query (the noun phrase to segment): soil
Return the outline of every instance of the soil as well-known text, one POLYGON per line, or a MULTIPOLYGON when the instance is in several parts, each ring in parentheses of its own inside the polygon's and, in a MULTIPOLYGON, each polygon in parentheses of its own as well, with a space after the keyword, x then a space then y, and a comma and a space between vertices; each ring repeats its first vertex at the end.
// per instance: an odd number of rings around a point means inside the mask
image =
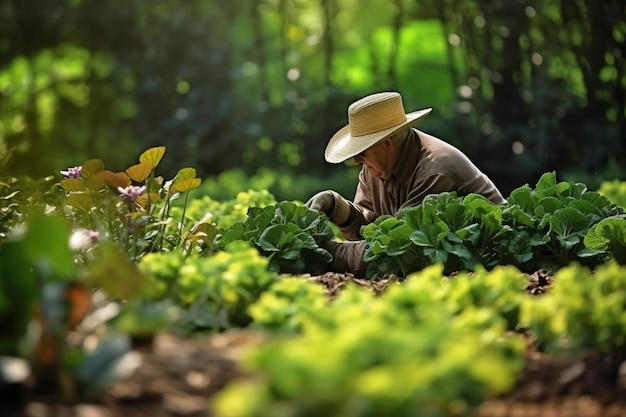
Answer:
MULTIPOLYGON (((217 334, 184 339, 166 333, 157 335, 148 346, 136 348, 142 364, 130 376, 115 383, 100 403, 70 404, 56 403, 37 396, 29 396, 23 417, 189 417, 210 416, 210 398, 229 382, 246 376, 238 367, 238 360, 244 348, 262 341, 262 336, 242 328, 217 334)), ((525 367, 514 390, 505 396, 489 399, 478 409, 478 417, 523 417, 527 416, 556 417, 626 417, 626 351, 609 357, 591 354, 575 357, 558 357, 539 351, 528 342, 525 367)), ((359 280, 348 274, 328 274, 307 278, 324 286, 329 297, 334 297, 350 282, 369 288, 376 293, 383 292, 386 286, 399 280, 397 276, 389 275, 378 281, 359 280)), ((543 271, 528 275, 527 293, 536 295, 549 291, 552 284, 550 276, 543 271)), ((0 416, 9 415, 4 413, 0 403, 0 416)))

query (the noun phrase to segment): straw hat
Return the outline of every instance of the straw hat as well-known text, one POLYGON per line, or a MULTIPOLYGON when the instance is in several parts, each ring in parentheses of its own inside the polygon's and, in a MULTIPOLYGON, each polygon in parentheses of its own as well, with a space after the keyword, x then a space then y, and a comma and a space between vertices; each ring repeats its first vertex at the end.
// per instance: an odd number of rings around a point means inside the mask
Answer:
POLYGON ((407 114, 404 109, 401 96, 396 92, 383 92, 367 96, 351 104, 348 109, 348 116, 349 124, 338 131, 330 140, 325 151, 325 160, 331 163, 339 163, 355 156, 382 140, 409 125, 426 116, 431 112, 431 108, 415 111, 407 114))

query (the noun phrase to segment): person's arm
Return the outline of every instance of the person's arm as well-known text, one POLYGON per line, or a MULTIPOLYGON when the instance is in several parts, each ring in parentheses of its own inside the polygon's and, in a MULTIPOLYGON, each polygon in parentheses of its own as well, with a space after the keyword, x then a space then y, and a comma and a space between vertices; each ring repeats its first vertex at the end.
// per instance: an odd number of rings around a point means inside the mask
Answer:
POLYGON ((367 266, 363 259, 367 244, 364 240, 345 242, 327 241, 324 242, 320 245, 329 252, 333 256, 333 260, 330 265, 330 271, 340 273, 352 273, 358 278, 364 278, 366 274, 367 266))
POLYGON ((338 226, 343 236, 348 240, 358 240, 362 239, 360 232, 360 227, 373 221, 374 221, 377 216, 373 209, 372 189, 366 181, 362 170, 359 175, 359 181, 352 206, 355 210, 354 216, 347 223, 338 226))

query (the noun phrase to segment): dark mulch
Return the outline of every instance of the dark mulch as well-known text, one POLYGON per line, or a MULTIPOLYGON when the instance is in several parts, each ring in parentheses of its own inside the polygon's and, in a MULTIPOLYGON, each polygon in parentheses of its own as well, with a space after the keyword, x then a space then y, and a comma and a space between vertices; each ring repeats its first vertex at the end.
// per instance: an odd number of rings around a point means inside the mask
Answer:
MULTIPOLYGON (((210 416, 209 405, 211 397, 229 382, 244 376, 237 366, 242 351, 246 347, 261 342, 261 336, 247 330, 235 330, 212 336, 181 339, 169 334, 159 334, 150 347, 138 349, 142 364, 131 376, 114 384, 102 402, 97 404, 64 405, 32 397, 26 408, 25 417, 184 417, 210 416)), ((626 417, 626 352, 611 356, 590 355, 565 358, 539 352, 529 341, 525 367, 514 390, 505 396, 486 401, 479 410, 479 417, 523 417, 527 416, 556 417, 626 417)), ((399 282, 401 277, 389 275, 378 281, 360 280, 349 274, 327 274, 307 278, 324 286, 329 297, 334 297, 347 285, 353 283, 369 288, 375 293, 380 293, 389 285, 399 282)), ((542 270, 528 276, 526 291, 529 295, 539 295, 549 290, 552 284, 551 276, 542 270)))

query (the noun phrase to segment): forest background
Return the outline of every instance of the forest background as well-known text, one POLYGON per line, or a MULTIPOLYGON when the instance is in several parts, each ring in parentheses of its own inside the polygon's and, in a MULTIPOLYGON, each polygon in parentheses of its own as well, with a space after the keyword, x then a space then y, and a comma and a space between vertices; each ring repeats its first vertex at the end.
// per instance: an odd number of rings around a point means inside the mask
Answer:
POLYGON ((434 112, 417 127, 457 146, 494 180, 505 195, 525 183, 534 184, 543 172, 556 171, 560 179, 584 182, 594 190, 603 181, 626 178, 626 4, 621 0, 420 0, 0 0, 0 175, 48 176, 92 158, 101 158, 112 171, 132 165, 143 150, 153 146, 167 146, 168 157, 158 169, 169 179, 183 166, 196 167, 199 177, 209 178, 235 172, 247 177, 269 172, 284 179, 310 178, 276 193, 278 199, 302 199, 321 188, 335 188, 349 198, 353 197, 358 167, 326 164, 323 155, 329 137, 347 123, 346 106, 369 93, 394 90, 402 93, 407 112, 431 106, 434 112))

